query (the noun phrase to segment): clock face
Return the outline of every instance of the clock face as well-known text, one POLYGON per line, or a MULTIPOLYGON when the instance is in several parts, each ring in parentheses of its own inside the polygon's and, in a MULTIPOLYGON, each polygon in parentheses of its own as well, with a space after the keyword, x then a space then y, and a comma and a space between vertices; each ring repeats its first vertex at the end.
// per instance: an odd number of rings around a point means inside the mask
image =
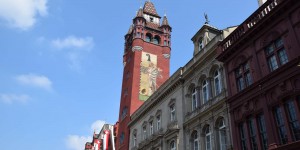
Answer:
POLYGON ((153 92, 157 90, 158 86, 157 84, 157 80, 158 78, 162 78, 162 71, 161 69, 157 67, 157 55, 152 54, 150 53, 142 52, 142 58, 140 66, 140 73, 141 75, 140 80, 139 99, 144 101, 148 99, 153 93, 153 92))

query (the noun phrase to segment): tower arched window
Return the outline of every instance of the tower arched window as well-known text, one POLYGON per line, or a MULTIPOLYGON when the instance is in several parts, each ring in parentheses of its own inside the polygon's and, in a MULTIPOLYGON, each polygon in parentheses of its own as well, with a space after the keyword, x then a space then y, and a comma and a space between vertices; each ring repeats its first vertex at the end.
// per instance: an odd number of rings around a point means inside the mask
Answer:
POLYGON ((192 134, 192 150, 199 150, 199 142, 197 130, 196 132, 195 130, 192 134))
POLYGON ((209 97, 208 83, 207 80, 204 80, 202 83, 202 88, 203 100, 203 104, 207 102, 209 97))
POLYGON ((160 44, 160 37, 156 35, 153 40, 153 43, 156 44, 160 44))
POLYGON ((194 111, 198 106, 197 93, 197 92, 196 88, 193 88, 192 93, 192 111, 194 111))
POLYGON ((200 38, 198 42, 198 51, 204 50, 203 49, 204 46, 203 39, 204 38, 200 38))
POLYGON ((217 95, 221 93, 221 87, 222 89, 221 84, 221 76, 219 70, 216 70, 214 73, 214 83, 215 91, 215 95, 217 95))
POLYGON ((224 120, 224 118, 223 118, 219 119, 219 120, 217 124, 218 131, 219 141, 219 149, 222 150, 226 150, 226 128, 224 120))
POLYGON ((145 37, 146 42, 151 42, 152 39, 152 35, 149 33, 146 34, 146 39, 145 37))
POLYGON ((204 130, 205 132, 204 131, 205 135, 205 149, 207 150, 211 150, 211 136, 210 127, 207 125, 204 130))

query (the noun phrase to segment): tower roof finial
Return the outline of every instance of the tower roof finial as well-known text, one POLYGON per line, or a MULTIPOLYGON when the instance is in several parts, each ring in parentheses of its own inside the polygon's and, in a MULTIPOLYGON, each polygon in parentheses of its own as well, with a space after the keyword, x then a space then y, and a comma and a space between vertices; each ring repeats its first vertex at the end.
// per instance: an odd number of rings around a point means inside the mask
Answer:
POLYGON ((206 19, 205 24, 209 24, 210 20, 209 22, 208 15, 205 13, 204 12, 205 21, 206 19))

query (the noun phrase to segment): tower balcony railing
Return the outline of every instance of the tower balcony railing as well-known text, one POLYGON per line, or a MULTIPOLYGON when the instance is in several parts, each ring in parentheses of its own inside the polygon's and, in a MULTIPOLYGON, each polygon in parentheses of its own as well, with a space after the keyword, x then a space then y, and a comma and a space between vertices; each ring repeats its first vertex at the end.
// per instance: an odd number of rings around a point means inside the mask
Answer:
POLYGON ((230 46, 243 36, 246 32, 254 27, 264 18, 277 7, 281 3, 286 0, 268 0, 260 7, 250 16, 240 25, 226 38, 220 43, 219 48, 219 53, 220 53, 227 50, 230 46))

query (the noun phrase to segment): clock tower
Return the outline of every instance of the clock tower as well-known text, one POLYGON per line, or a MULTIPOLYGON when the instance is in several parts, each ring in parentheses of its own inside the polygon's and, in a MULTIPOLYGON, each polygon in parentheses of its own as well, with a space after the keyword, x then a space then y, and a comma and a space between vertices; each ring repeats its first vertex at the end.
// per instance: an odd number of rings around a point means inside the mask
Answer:
POLYGON ((171 48, 171 27, 168 22, 166 15, 161 19, 156 10, 153 3, 149 1, 146 1, 143 8, 140 8, 133 20, 133 23, 130 27, 128 32, 125 36, 125 42, 123 60, 124 69, 123 74, 121 97, 120 103, 117 140, 116 145, 117 149, 128 150, 129 146, 129 137, 130 132, 127 126, 130 121, 130 116, 154 93, 169 77, 170 54, 171 48))

